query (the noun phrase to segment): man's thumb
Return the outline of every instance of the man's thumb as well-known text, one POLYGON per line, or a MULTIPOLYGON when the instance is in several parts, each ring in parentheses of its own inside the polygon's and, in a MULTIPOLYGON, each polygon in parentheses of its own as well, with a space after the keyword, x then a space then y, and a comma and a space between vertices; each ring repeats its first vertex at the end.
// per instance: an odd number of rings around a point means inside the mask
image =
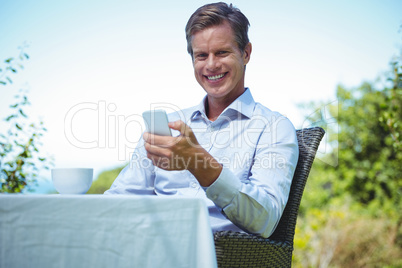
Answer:
POLYGON ((180 120, 176 120, 178 121, 170 122, 168 123, 169 127, 180 132, 182 136, 183 135, 188 136, 189 133, 188 132, 189 127, 182 121, 180 120))

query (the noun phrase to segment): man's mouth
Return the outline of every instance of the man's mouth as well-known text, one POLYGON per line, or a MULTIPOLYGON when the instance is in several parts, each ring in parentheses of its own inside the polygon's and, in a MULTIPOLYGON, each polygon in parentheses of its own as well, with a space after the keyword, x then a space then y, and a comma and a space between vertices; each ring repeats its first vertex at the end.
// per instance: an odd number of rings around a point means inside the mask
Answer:
POLYGON ((204 76, 210 81, 217 81, 225 76, 227 73, 223 73, 221 74, 210 76, 204 76))

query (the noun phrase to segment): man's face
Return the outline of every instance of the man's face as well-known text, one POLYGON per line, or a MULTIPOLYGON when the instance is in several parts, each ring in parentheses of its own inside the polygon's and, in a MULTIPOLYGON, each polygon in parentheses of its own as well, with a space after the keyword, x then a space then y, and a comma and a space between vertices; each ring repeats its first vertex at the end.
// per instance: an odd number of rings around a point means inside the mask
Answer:
POLYGON ((207 92, 209 101, 217 100, 226 103, 230 103, 244 92, 244 87, 245 65, 249 62, 251 51, 251 43, 247 45, 243 54, 236 44, 233 32, 229 24, 226 22, 220 25, 210 27, 194 34, 192 40, 194 73, 197 81, 204 89, 207 92))

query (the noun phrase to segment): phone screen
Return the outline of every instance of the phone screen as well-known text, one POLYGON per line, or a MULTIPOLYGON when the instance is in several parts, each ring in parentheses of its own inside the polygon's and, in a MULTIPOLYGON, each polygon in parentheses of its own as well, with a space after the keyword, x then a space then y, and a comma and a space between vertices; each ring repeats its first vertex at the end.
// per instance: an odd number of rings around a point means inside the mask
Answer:
POLYGON ((165 136, 172 136, 171 131, 171 130, 168 125, 168 118, 166 112, 163 110, 152 110, 148 111, 143 112, 143 118, 146 126, 146 130, 149 132, 153 134, 165 136))

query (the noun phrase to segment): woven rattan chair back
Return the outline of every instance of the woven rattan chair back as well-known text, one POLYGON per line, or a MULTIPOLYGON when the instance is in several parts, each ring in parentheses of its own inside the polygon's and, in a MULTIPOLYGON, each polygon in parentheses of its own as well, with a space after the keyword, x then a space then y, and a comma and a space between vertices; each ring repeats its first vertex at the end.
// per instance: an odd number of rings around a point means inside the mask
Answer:
POLYGON ((308 176, 316 154, 318 147, 325 132, 322 128, 318 127, 301 129, 296 131, 298 140, 299 150, 299 157, 292 183, 288 201, 283 214, 277 227, 273 234, 268 238, 263 238, 259 236, 250 234, 227 231, 216 232, 214 235, 218 267, 278 267, 282 268, 291 266, 294 236, 298 212, 300 205, 301 199, 308 176))

